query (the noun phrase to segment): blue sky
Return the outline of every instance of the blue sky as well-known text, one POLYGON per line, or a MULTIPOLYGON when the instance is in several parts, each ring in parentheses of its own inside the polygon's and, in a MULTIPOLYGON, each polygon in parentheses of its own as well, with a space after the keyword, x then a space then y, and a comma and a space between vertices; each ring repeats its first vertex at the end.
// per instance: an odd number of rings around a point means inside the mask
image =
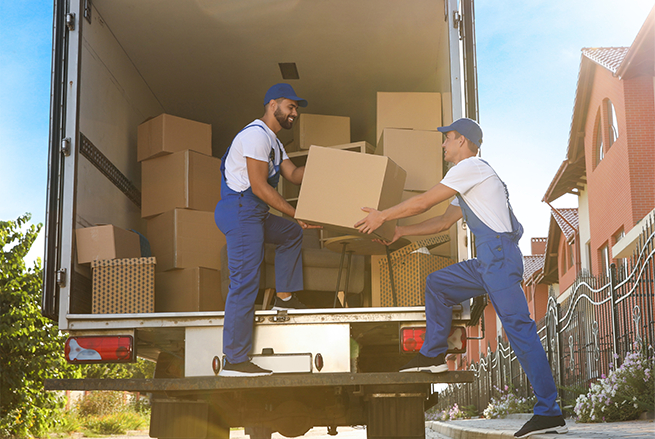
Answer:
MULTIPOLYGON (((508 186, 514 210, 526 229, 520 246, 529 255, 530 237, 546 236, 549 218, 549 207, 540 201, 566 153, 582 47, 629 46, 633 42, 655 0, 477 0, 475 5, 480 111, 480 121, 485 134, 483 157, 491 162, 508 186)), ((34 223, 45 222, 52 24, 52 0, 0 0, 0 138, 0 220, 10 220, 30 211, 34 223)), ((43 236, 41 236, 30 255, 31 260, 43 254, 43 236)), ((572 197, 554 204, 559 207, 576 207, 576 200, 572 197)))

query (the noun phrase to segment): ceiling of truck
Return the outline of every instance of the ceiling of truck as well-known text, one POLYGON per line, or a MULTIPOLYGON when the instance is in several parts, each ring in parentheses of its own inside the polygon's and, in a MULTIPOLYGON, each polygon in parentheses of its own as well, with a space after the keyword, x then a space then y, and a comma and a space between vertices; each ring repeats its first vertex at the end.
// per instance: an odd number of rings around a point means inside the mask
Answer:
MULTIPOLYGON (((243 126, 263 114, 263 96, 270 85, 279 82, 289 82, 299 95, 309 101, 306 113, 350 116, 352 141, 365 140, 375 145, 376 91, 423 92, 437 91, 448 75, 449 66, 439 64, 437 54, 447 48, 444 0, 95 0, 93 4, 167 113, 213 124, 214 155, 220 155, 243 126), (278 63, 295 63, 300 78, 284 81, 278 63)), ((282 131, 279 136, 284 143, 291 140, 290 132, 282 131)))

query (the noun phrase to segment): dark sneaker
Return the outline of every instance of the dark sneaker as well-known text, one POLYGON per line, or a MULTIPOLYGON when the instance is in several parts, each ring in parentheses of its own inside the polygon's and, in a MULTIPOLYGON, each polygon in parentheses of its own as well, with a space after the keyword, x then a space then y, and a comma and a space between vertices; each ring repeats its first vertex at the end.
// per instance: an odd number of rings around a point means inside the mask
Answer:
POLYGON ((535 415, 527 422, 526 422, 522 428, 514 434, 515 437, 520 438, 524 438, 536 434, 561 434, 569 432, 566 426, 566 423, 562 415, 556 416, 547 416, 535 415))
POLYGON ((232 364, 226 358, 222 370, 219 372, 219 376, 226 377, 248 377, 265 376, 273 374, 271 370, 264 369, 253 363, 249 360, 244 362, 232 364))
POLYGON ((445 354, 440 354, 436 357, 427 357, 420 353, 419 353, 400 369, 400 372, 420 372, 441 373, 449 371, 445 359, 445 354))
POLYGON ((307 309, 308 307, 299 300, 294 293, 289 300, 285 301, 276 296, 272 310, 276 310, 278 311, 282 310, 299 309, 307 309))

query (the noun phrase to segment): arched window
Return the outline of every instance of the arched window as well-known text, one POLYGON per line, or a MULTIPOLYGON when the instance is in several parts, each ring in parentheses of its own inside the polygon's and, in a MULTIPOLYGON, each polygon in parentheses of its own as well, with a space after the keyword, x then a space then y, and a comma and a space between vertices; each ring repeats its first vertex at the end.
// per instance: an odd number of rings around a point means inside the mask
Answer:
POLYGON ((615 108, 613 104, 609 98, 606 101, 607 116, 608 134, 609 134, 608 141, 608 148, 610 148, 614 142, 618 139, 619 135, 618 126, 615 108))
POLYGON ((595 165, 597 166, 601 161, 604 157, 604 146, 602 124, 601 117, 601 113, 600 108, 597 113, 596 121, 595 125, 596 127, 594 139, 594 147, 595 165))

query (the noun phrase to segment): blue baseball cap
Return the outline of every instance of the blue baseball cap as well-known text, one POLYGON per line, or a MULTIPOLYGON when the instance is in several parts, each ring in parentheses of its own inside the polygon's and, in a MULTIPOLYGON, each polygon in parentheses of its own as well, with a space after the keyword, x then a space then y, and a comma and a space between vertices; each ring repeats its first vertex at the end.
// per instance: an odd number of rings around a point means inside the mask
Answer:
POLYGON ((285 98, 290 100, 297 101, 300 107, 306 107, 308 103, 306 100, 301 98, 297 96, 291 85, 284 83, 278 83, 269 88, 265 96, 264 105, 267 105, 271 99, 285 98))
POLYGON ((446 133, 452 131, 456 131, 481 148, 483 134, 481 128, 477 122, 468 118, 460 118, 448 126, 436 128, 439 132, 446 133))

